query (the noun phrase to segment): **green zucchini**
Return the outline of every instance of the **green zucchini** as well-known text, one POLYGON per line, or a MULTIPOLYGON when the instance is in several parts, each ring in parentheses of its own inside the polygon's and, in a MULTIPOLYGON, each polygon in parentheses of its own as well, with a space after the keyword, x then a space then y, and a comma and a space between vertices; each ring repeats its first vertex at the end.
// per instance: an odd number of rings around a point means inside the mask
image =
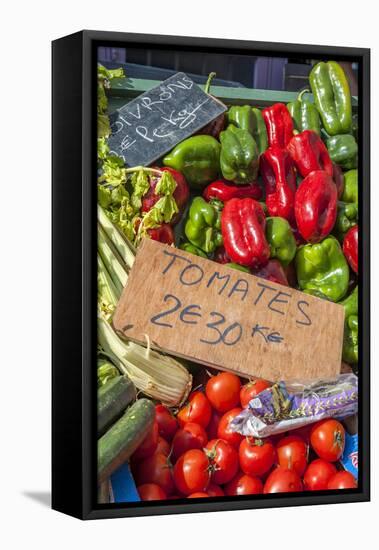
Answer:
POLYGON ((124 414, 98 441, 98 484, 102 483, 108 477, 120 466, 127 461, 142 442, 146 436, 147 431, 152 427, 155 417, 155 408, 153 402, 145 398, 137 400, 133 405, 131 405, 124 414))
POLYGON ((121 415, 130 403, 136 399, 136 390, 134 385, 127 375, 114 377, 98 390, 98 437, 101 437, 107 430, 121 415))

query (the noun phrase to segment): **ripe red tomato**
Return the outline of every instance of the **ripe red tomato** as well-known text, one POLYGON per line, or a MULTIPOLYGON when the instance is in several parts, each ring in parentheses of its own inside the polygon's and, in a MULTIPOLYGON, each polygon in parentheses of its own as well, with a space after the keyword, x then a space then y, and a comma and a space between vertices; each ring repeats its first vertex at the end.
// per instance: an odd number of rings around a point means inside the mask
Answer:
POLYGON ((333 464, 322 459, 316 459, 310 463, 305 472, 304 477, 304 485, 305 489, 310 491, 317 490, 326 490, 328 485, 329 480, 336 474, 337 470, 333 464))
POLYGON ((142 501, 161 500, 167 498, 167 495, 159 485, 152 483, 147 483, 137 487, 137 490, 142 501))
POLYGON ((254 476, 250 476, 243 473, 239 472, 230 482, 225 485, 225 494, 229 496, 234 496, 255 494, 259 494, 263 492, 263 484, 260 478, 254 476))
POLYGON ((172 442, 172 455, 174 462, 183 454, 190 449, 203 449, 208 441, 207 433, 203 427, 199 424, 190 422, 185 424, 182 428, 177 431, 172 442))
POLYGON ((183 454, 176 463, 174 467, 174 480, 177 488, 183 495, 189 495, 195 492, 205 492, 208 486, 210 479, 210 469, 209 461, 204 451, 197 449, 191 449, 183 454))
POLYGON ((296 492, 302 491, 303 487, 301 479, 298 475, 294 470, 289 470, 279 466, 270 473, 266 481, 262 492, 266 494, 269 493, 296 492))
POLYGON ((207 427, 208 439, 217 439, 218 435, 218 426, 222 415, 213 409, 212 408, 212 412, 210 421, 207 427))
POLYGON ((137 486, 149 483, 153 483, 158 485, 165 491, 166 495, 173 493, 174 487, 171 464, 167 456, 162 453, 156 453, 151 456, 143 460, 137 464, 134 473, 137 486))
POLYGON ((310 435, 311 446, 319 457, 327 461, 332 462, 338 461, 343 452, 345 444, 345 431, 341 423, 333 419, 326 419, 318 422, 313 426, 310 435))
POLYGON ((175 417, 171 413, 169 409, 165 406, 161 404, 157 404, 155 408, 156 414, 156 419, 158 424, 159 434, 166 440, 170 443, 179 426, 177 421, 175 417))
POLYGON ((213 483, 210 483, 207 489, 207 494, 211 497, 225 496, 224 495, 225 493, 221 487, 213 483))
POLYGON ((219 412, 224 413, 239 405, 239 396, 241 385, 240 379, 234 374, 227 372, 222 372, 211 377, 206 384, 206 395, 212 406, 219 412))
POLYGON ((302 476, 307 466, 308 460, 308 447, 304 441, 299 437, 294 435, 290 435, 281 439, 277 445, 277 453, 279 465, 287 469, 293 470, 300 476, 302 476))
POLYGON ((308 445, 310 441, 310 433, 312 426, 310 425, 306 425, 301 427, 294 430, 291 430, 291 435, 295 435, 299 437, 304 440, 308 445))
POLYGON ((148 457, 154 454, 156 450, 158 442, 158 424, 156 420, 155 420, 152 427, 148 432, 145 438, 137 449, 132 456, 132 461, 137 461, 148 457))
POLYGON ((169 456, 171 449, 170 445, 163 437, 159 436, 158 441, 157 447, 155 453, 161 453, 167 456, 169 456))
POLYGON ((350 472, 346 471, 340 471, 333 475, 329 480, 327 488, 330 490, 335 489, 352 489, 357 487, 357 482, 354 476, 350 472))
POLYGON ((223 415, 219 421, 217 433, 217 437, 226 441, 238 450, 240 443, 244 437, 237 432, 233 432, 230 428, 230 422, 243 410, 238 407, 232 409, 223 415))
POLYGON ((195 492, 188 496, 187 498, 207 498, 209 497, 208 493, 204 492, 195 492))
POLYGON ((216 439, 209 441, 205 449, 211 466, 211 479, 214 484, 223 484, 229 482, 234 477, 238 470, 238 455, 235 449, 227 442, 221 439, 216 439))
POLYGON ((247 437, 241 441, 239 449, 239 458, 241 469, 245 474, 255 476, 260 476, 268 472, 273 465, 276 459, 276 451, 274 446, 270 441, 266 440, 250 438, 247 437))
POLYGON ((205 394, 199 391, 195 391, 189 396, 189 400, 187 404, 179 411, 177 416, 180 426, 183 427, 185 423, 192 422, 199 424, 205 428, 206 428, 209 423, 211 416, 212 411, 211 406, 205 394))
POLYGON ((246 384, 241 388, 240 393, 240 402, 243 409, 249 404, 250 400, 257 396, 260 392, 270 387, 271 383, 263 379, 257 379, 252 381, 251 381, 246 384))

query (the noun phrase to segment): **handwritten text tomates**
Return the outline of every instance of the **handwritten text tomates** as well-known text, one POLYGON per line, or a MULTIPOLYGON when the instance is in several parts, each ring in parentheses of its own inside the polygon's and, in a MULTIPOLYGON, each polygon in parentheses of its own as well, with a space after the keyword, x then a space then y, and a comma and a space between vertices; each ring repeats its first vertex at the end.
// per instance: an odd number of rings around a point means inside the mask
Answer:
POLYGON ((169 352, 209 365, 251 376, 262 377, 269 380, 294 377, 311 378, 317 376, 332 376, 339 373, 343 332, 344 311, 342 307, 335 304, 261 278, 228 267, 168 246, 146 239, 141 244, 113 319, 115 329, 132 340, 143 342, 148 338, 151 344, 169 352))

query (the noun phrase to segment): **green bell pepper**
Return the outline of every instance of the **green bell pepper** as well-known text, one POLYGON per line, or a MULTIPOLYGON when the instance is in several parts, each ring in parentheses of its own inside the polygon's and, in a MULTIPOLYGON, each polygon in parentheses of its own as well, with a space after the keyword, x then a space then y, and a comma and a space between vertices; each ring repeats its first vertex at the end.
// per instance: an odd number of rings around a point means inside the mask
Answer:
POLYGON ((349 267, 338 240, 332 236, 329 236, 322 241, 316 244, 308 244, 300 247, 296 253, 295 262, 298 282, 300 287, 303 291, 323 297, 332 301, 337 302, 343 298, 347 291, 349 282, 349 267))
POLYGON ((268 217, 266 220, 266 237, 267 241, 270 246, 270 258, 277 258, 285 266, 291 262, 295 256, 296 252, 296 241, 292 231, 290 225, 286 219, 279 217, 268 217))
POLYGON ((353 169, 344 173, 344 180, 345 184, 344 187, 344 191, 342 195, 341 200, 345 202, 350 203, 358 204, 358 170, 353 169))
POLYGON ((261 154, 268 148, 268 140, 266 126, 260 109, 251 107, 247 105, 243 106, 233 106, 229 108, 227 115, 228 123, 239 128, 247 130, 253 137, 257 145, 259 154, 261 154))
POLYGON ((287 104, 287 108, 290 113, 294 123, 294 128, 299 132, 306 130, 314 130, 319 136, 321 131, 320 117, 316 106, 308 100, 303 100, 303 94, 310 91, 308 90, 303 90, 296 100, 287 104))
POLYGON ((325 62, 320 62, 313 67, 309 76, 309 80, 314 97, 315 104, 320 114, 326 132, 331 136, 348 133, 351 131, 352 121, 351 95, 348 81, 342 68, 337 62, 331 61, 325 62))
POLYGON ((258 147, 254 139, 246 129, 238 128, 233 125, 229 125, 220 135, 221 147, 220 163, 222 174, 224 178, 237 184, 249 183, 255 181, 258 173, 259 159, 258 147))
POLYGON ((209 135, 195 135, 181 142, 169 153, 163 158, 163 164, 181 172, 185 177, 190 186, 195 189, 201 189, 218 177, 220 156, 220 144, 215 138, 209 135))
POLYGON ((358 146, 354 136, 347 134, 340 134, 328 138, 326 143, 329 154, 333 162, 339 165, 344 170, 352 169, 357 167, 358 159, 358 146))
POLYGON ((354 203, 347 203, 340 201, 338 203, 337 216, 334 228, 333 233, 338 239, 341 243, 343 240, 345 235, 350 228, 357 224, 358 220, 358 205, 354 203))
POLYGON ((226 268, 227 267, 232 268, 243 272, 250 273, 251 273, 249 269, 245 266, 243 266, 234 262, 231 262, 224 264, 226 268))
POLYGON ((208 258, 208 257, 202 250, 191 243, 189 242, 185 242, 181 244, 180 244, 179 248, 185 251, 190 253, 204 258, 208 258))
POLYGON ((227 112, 227 122, 238 128, 246 130, 252 135, 254 127, 254 121, 252 109, 248 104, 244 106, 231 106, 227 112))
POLYGON ((344 300, 339 303, 345 307, 345 321, 344 336, 342 357, 347 363, 356 364, 358 361, 358 287, 355 287, 352 293, 344 300))
POLYGON ((266 126, 263 118, 261 110, 255 107, 251 108, 253 114, 253 118, 254 122, 252 135, 256 143, 258 148, 259 154, 262 154, 268 147, 268 138, 266 126))
POLYGON ((221 222, 221 215, 219 210, 206 201, 202 197, 198 196, 193 199, 190 207, 187 220, 185 226, 185 234, 189 242, 207 254, 214 252, 216 248, 222 245, 221 222))

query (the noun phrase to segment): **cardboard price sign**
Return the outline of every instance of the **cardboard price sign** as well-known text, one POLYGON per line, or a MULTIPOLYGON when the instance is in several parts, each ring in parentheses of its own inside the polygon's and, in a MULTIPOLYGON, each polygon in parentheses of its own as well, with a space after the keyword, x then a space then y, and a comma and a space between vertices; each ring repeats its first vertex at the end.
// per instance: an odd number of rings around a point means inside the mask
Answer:
POLYGON ((152 345, 174 355, 196 361, 200 363, 246 376, 262 377, 269 380, 304 379, 320 378, 337 375, 340 371, 344 324, 344 310, 342 306, 216 263, 145 238, 138 251, 136 259, 117 307, 113 320, 114 328, 132 340, 144 343, 148 334, 152 345))

